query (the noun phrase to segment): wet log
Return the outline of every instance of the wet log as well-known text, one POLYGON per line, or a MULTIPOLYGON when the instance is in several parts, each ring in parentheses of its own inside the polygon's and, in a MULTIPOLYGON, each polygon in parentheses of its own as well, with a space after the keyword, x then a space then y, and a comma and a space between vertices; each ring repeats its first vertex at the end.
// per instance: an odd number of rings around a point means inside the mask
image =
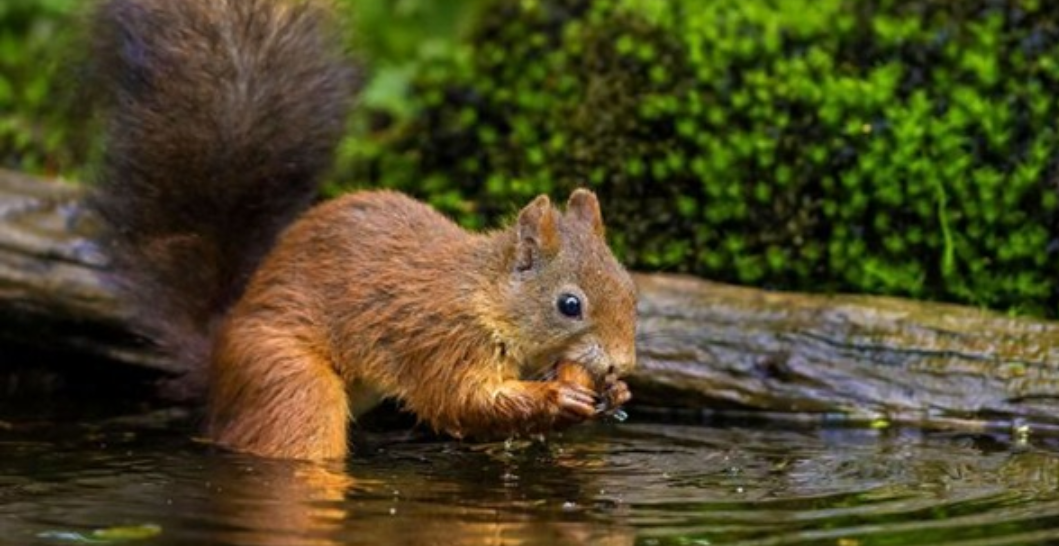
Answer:
MULTIPOLYGON (((177 374, 183 371, 180 366, 152 351, 146 342, 130 333, 128 311, 119 304, 113 289, 102 281, 107 263, 91 238, 98 224, 85 209, 83 202, 84 191, 74 184, 45 180, 0 169, 0 355, 14 354, 14 348, 37 348, 53 353, 78 355, 156 370, 161 373, 177 374)), ((0 357, 0 365, 15 360, 0 357)))
POLYGON ((1022 421, 1051 428, 1059 422, 1059 323, 1005 315, 976 308, 874 296, 781 293, 719 284, 686 277, 640 274, 639 370, 631 380, 634 396, 654 404, 681 407, 733 406, 780 412, 824 413, 875 421, 880 420, 944 426, 1019 425, 1022 421))
MULTIPOLYGON (((725 285, 688 277, 656 274, 635 275, 640 293, 639 369, 630 380, 636 401, 654 406, 699 409, 719 407, 831 415, 945 425, 970 420, 1059 425, 1059 323, 1009 316, 973 308, 884 297, 782 293, 725 285)), ((168 374, 180 374, 181 367, 129 333, 128 315, 102 278, 107 266, 92 241, 93 219, 85 213, 80 188, 0 171, 0 342, 62 348, 168 374)))

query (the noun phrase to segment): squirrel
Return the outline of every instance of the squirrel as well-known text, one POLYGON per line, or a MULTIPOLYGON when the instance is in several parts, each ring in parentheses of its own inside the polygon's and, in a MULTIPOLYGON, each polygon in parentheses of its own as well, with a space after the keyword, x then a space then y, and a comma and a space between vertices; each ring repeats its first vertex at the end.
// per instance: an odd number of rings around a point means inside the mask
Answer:
POLYGON ((318 460, 346 458, 350 422, 383 399, 394 399, 436 430, 459 438, 541 434, 600 416, 630 399, 628 386, 618 378, 635 367, 636 294, 632 279, 607 246, 598 198, 587 189, 574 190, 562 211, 542 194, 525 206, 507 228, 485 233, 470 233, 427 205, 392 190, 361 191, 315 204, 322 175, 343 132, 358 78, 344 55, 327 6, 313 0, 102 0, 92 20, 92 67, 105 101, 106 142, 100 175, 90 202, 104 223, 101 241, 112 263, 113 281, 132 309, 138 329, 206 382, 206 435, 221 447, 267 457, 318 460))

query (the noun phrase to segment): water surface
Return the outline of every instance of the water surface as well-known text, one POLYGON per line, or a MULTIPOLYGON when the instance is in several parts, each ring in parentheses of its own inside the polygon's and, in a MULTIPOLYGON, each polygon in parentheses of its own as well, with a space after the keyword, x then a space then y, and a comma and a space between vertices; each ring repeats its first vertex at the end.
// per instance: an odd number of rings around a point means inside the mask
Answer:
POLYGON ((657 545, 809 545, 854 546, 875 544, 972 545, 1043 544, 1059 541, 1059 442, 1049 438, 1012 439, 1008 436, 760 422, 650 423, 634 412, 628 423, 585 426, 546 443, 470 444, 393 432, 370 432, 347 463, 325 466, 263 460, 217 452, 193 438, 193 427, 184 420, 116 421, 71 425, 9 423, 0 432, 0 544, 396 544, 495 545, 546 544, 657 545))

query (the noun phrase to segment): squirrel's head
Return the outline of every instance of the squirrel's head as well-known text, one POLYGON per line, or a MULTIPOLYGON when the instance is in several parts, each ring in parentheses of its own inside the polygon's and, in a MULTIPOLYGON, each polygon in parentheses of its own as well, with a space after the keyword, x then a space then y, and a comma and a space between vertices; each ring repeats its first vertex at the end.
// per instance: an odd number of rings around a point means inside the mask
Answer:
POLYGON ((517 330, 521 346, 517 348, 528 372, 541 371, 562 360, 579 363, 597 378, 611 372, 621 375, 629 373, 635 365, 636 294, 631 277, 616 259, 606 244, 599 202, 592 192, 580 188, 571 194, 564 213, 553 207, 547 196, 541 195, 521 210, 513 227, 515 238, 506 302, 506 314, 517 330))

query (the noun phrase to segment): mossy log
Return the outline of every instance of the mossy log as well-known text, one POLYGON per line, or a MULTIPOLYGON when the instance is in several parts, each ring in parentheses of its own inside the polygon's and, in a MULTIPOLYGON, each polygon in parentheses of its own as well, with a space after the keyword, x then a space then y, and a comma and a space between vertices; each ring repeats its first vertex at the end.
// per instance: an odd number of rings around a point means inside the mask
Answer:
MULTIPOLYGON (((1027 422, 1045 426, 1059 424, 1059 323, 1008 316, 968 307, 867 296, 835 296, 780 293, 719 284, 688 277, 641 273, 636 279, 640 293, 639 369, 631 379, 636 400, 656 407, 701 409, 721 407, 887 419, 948 426, 954 423, 1027 422)), ((61 348, 167 374, 180 374, 181 366, 158 354, 130 333, 128 315, 102 277, 107 265, 92 241, 93 221, 82 205, 83 192, 76 187, 0 171, 0 342, 51 349, 61 348)))

